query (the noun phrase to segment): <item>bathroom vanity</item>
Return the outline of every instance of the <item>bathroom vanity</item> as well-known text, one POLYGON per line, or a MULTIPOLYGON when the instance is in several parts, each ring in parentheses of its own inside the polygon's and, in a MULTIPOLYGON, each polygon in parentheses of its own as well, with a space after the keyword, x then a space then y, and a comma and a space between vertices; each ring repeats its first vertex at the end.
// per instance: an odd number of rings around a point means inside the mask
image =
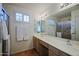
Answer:
POLYGON ((79 41, 71 41, 71 39, 68 43, 68 40, 63 38, 54 37, 49 35, 39 34, 34 34, 33 39, 33 46, 36 51, 37 51, 40 56, 78 56, 79 54, 79 47, 78 44, 79 46, 79 41))

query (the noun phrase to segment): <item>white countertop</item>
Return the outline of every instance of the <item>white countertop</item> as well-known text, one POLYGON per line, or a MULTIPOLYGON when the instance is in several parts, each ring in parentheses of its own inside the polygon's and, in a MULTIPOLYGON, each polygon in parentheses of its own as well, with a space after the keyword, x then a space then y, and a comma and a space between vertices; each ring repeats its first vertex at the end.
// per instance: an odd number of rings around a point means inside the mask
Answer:
POLYGON ((74 41, 70 40, 70 42, 66 42, 69 40, 62 38, 56 37, 48 35, 40 34, 41 33, 37 34, 39 33, 34 33, 34 36, 47 43, 50 45, 51 45, 64 52, 70 55, 75 56, 79 56, 79 41, 74 41))

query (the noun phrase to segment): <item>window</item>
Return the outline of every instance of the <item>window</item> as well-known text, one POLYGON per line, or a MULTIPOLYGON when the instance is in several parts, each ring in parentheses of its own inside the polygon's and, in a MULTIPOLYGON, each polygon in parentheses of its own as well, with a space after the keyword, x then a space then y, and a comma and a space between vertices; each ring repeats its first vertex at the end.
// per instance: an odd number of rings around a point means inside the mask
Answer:
POLYGON ((29 16, 21 13, 16 13, 16 21, 21 22, 29 22, 29 16))
POLYGON ((16 13, 16 21, 22 21, 22 14, 20 13, 16 13))
POLYGON ((24 22, 29 22, 29 16, 24 15, 24 22))
POLYGON ((41 32, 45 32, 45 26, 46 28, 45 23, 45 21, 43 20, 39 20, 41 21, 37 21, 36 26, 35 30, 36 28, 36 32, 40 33, 41 32))
POLYGON ((39 24, 37 30, 39 32, 41 32, 41 26, 39 24))
POLYGON ((55 21, 51 19, 49 19, 48 22, 49 25, 55 25, 55 21))
POLYGON ((39 20, 37 23, 37 30, 36 28, 37 32, 41 32, 41 25, 39 20))

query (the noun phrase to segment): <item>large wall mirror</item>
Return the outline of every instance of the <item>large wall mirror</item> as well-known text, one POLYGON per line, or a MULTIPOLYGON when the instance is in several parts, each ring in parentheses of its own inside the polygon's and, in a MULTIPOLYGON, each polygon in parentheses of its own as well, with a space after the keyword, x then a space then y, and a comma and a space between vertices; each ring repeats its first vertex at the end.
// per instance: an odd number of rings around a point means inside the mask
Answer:
POLYGON ((44 33, 45 31, 45 26, 46 28, 45 23, 45 21, 43 20, 38 20, 40 21, 36 21, 35 26, 35 32, 40 33, 44 33))
POLYGON ((57 35, 57 37, 66 38, 67 39, 71 39, 71 21, 72 20, 68 19, 63 20, 65 19, 61 20, 61 22, 58 22, 57 25, 56 29, 57 35))

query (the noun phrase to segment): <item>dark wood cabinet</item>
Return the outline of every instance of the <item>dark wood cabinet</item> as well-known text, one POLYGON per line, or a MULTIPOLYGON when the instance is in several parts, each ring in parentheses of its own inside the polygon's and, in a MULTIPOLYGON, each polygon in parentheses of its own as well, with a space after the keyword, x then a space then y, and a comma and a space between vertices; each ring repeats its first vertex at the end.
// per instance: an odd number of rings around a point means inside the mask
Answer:
POLYGON ((33 46, 35 50, 39 53, 40 51, 40 43, 38 42, 40 42, 38 38, 34 37, 33 38, 33 46))
POLYGON ((48 56, 49 52, 48 51, 48 47, 49 45, 45 42, 41 40, 40 41, 40 55, 43 56, 48 56))
POLYGON ((36 51, 37 51, 40 56, 47 56, 48 54, 48 49, 45 44, 44 42, 39 39, 35 37, 33 37, 33 46, 36 51), (44 45, 45 45, 45 46, 44 47, 44 45))
POLYGON ((50 45, 49 46, 49 56, 59 56, 59 50, 50 45))
POLYGON ((50 45, 49 46, 49 56, 68 56, 70 55, 66 53, 50 45))
POLYGON ((47 48, 50 47, 48 46, 50 45, 45 42, 41 40, 40 39, 40 44, 41 44, 47 48))
POLYGON ((70 55, 58 49, 53 46, 52 46, 45 42, 35 37, 33 37, 33 46, 36 51, 37 51, 40 56, 68 56, 70 55))
POLYGON ((48 48, 41 44, 40 45, 40 56, 48 56, 48 48))

